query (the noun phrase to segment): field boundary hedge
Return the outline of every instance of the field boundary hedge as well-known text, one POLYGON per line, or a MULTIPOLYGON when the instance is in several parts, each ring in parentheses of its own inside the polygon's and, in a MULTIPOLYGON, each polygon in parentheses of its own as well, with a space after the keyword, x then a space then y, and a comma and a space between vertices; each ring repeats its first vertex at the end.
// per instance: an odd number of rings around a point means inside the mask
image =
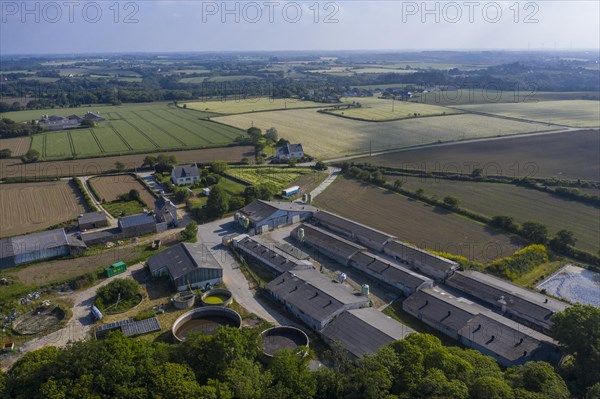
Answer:
POLYGON ((92 212, 98 211, 98 209, 96 205, 90 196, 80 180, 76 177, 72 177, 70 181, 74 181, 76 186, 79 191, 80 194, 83 198, 86 203, 88 209, 92 212))

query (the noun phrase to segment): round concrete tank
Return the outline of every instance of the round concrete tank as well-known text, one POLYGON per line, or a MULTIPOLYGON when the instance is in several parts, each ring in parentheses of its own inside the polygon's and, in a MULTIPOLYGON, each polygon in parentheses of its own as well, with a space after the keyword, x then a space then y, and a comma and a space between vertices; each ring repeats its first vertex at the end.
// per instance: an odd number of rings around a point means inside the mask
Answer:
POLYGON ((184 309, 193 307, 195 300, 196 296, 193 292, 189 291, 185 291, 177 293, 173 298, 172 303, 176 309, 184 309))
POLYGON ((234 328, 241 328, 242 320, 241 316, 236 312, 228 308, 222 307, 212 306, 197 308, 185 313, 174 322, 172 329, 173 338, 177 341, 182 343, 190 333, 201 333, 209 335, 214 335, 219 326, 228 326, 234 328))
POLYGON ((262 332, 260 337, 264 355, 271 359, 277 351, 281 349, 288 349, 295 350, 299 355, 304 356, 308 353, 309 343, 309 338, 303 331, 295 327, 287 326, 276 327, 270 328, 262 332))
POLYGON ((201 302, 202 306, 214 306, 225 307, 232 303, 233 299, 230 291, 223 289, 215 289, 205 292, 201 297, 201 302))

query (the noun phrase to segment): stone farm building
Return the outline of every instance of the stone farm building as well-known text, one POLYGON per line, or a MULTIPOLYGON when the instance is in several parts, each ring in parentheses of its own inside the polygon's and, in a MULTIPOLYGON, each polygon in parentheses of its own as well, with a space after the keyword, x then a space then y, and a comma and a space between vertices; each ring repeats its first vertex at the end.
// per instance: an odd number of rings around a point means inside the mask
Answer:
POLYGON ((78 217, 78 226, 80 230, 85 230, 98 228, 107 226, 108 224, 107 218, 106 214, 102 211, 92 212, 83 214, 78 217))
POLYGON ((297 203, 283 202, 272 202, 260 200, 252 202, 234 214, 236 223, 245 228, 252 234, 258 234, 273 230, 280 226, 297 223, 311 218, 317 209, 311 206, 297 203))
POLYGON ((124 217, 123 217, 118 220, 118 226, 121 232, 122 237, 127 238, 132 237, 136 237, 157 232, 156 231, 156 222, 153 213, 143 213, 124 217))
POLYGON ((155 277, 167 276, 179 292, 190 288, 206 288, 221 283, 223 278, 223 271, 220 265, 206 246, 202 244, 181 243, 158 254, 152 256, 148 258, 147 263, 150 273, 155 277))
POLYGON ((85 244, 67 235, 64 229, 56 229, 16 237, 0 239, 0 269, 11 268, 22 264, 75 254, 85 250, 86 248, 85 244))
POLYGON ((169 226, 177 226, 178 224, 177 209, 173 202, 167 198, 162 196, 156 200, 154 204, 155 208, 156 223, 165 223, 169 226))
POLYGON ((192 184, 200 179, 200 174, 199 169, 195 163, 190 165, 186 165, 178 166, 174 167, 171 173, 171 179, 174 185, 181 185, 192 184))
POLYGON ((295 270, 286 272, 265 285, 265 289, 273 299, 282 304, 287 310, 314 330, 318 332, 324 328, 337 316, 347 310, 356 309, 370 306, 369 297, 357 295, 350 287, 335 283, 319 272, 313 269, 295 270))
POLYGON ((276 157, 281 160, 299 159, 304 157, 304 154, 302 144, 285 144, 287 145, 280 146, 276 148, 276 157))

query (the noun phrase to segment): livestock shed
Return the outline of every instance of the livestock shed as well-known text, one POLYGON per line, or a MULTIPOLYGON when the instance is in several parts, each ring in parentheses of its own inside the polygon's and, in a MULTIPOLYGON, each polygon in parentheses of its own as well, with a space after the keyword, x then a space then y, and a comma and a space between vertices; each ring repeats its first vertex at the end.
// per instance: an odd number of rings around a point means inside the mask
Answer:
POLYGON ((281 226, 301 222, 310 218, 317 212, 316 208, 309 205, 287 202, 278 202, 258 200, 247 205, 238 211, 234 216, 236 223, 254 233, 259 234, 276 229, 281 226))
POLYGON ((118 226, 121 231, 121 238, 136 237, 157 232, 156 231, 156 221, 153 213, 143 213, 120 218, 118 222, 118 226))
POLYGON ((448 292, 439 288, 436 287, 432 288, 419 290, 403 301, 402 306, 403 310, 435 329, 454 339, 459 340, 458 332, 468 321, 476 315, 482 312, 484 309, 465 299, 455 296, 448 292))
POLYGON ((272 298, 284 305, 289 312, 316 331, 321 331, 334 318, 346 310, 368 307, 370 303, 368 298, 360 295, 347 286, 335 282, 313 269, 288 271, 268 283, 265 288, 272 298))
POLYGON ((102 230, 98 231, 86 232, 80 234, 81 239, 86 245, 91 246, 103 244, 111 241, 115 241, 120 239, 121 232, 119 228, 114 228, 110 229, 102 230))
POLYGON ((203 244, 181 243, 147 259, 147 263, 150 273, 155 277, 167 276, 179 292, 191 288, 205 288, 208 286, 213 286, 222 282, 223 275, 223 271, 221 266, 207 247, 203 244))
POLYGON ((350 259, 350 266, 378 280, 379 282, 392 287, 400 291, 403 295, 408 296, 420 288, 430 288, 434 285, 432 280, 414 272, 396 263, 364 251, 356 254, 350 259))
POLYGON ((438 281, 443 281, 455 272, 459 267, 458 263, 442 257, 433 254, 429 252, 397 240, 391 240, 384 246, 383 251, 414 270, 438 281))
POLYGON ((64 229, 57 229, 2 239, 0 241, 0 269, 15 267, 22 264, 59 257, 66 256, 79 251, 85 250, 86 246, 82 243, 75 239, 68 237, 64 229))
POLYGON ((502 365, 506 367, 524 363, 531 360, 542 360, 555 364, 560 360, 557 344, 551 338, 529 328, 449 291, 437 287, 430 289, 423 289, 418 291, 403 302, 403 309, 410 314, 432 327, 471 348, 493 357, 502 365))
POLYGON ((362 308, 345 311, 337 317, 323 329, 322 334, 326 340, 338 342, 348 353, 351 358, 358 358, 375 353, 382 347, 387 345, 395 341, 403 339, 409 334, 415 331, 373 308, 362 308))
POLYGON ((320 228, 307 224, 303 224, 291 231, 290 236, 301 243, 311 246, 326 256, 344 265, 348 265, 352 256, 366 248, 337 236, 320 228))
POLYGON ((526 289, 493 276, 470 270, 457 272, 446 281, 448 285, 465 293, 477 300, 492 307, 510 317, 542 332, 549 332, 552 325, 551 316, 555 313, 565 310, 569 305, 557 299, 526 289))
POLYGON ((301 269, 313 268, 312 262, 305 260, 301 260, 277 248, 273 245, 268 245, 248 236, 244 234, 232 239, 232 242, 235 249, 267 266, 277 273, 280 274, 293 269, 301 269))
POLYGON ((383 251, 384 246, 389 242, 396 238, 388 234, 370 227, 342 217, 326 211, 319 211, 314 215, 313 220, 316 224, 343 235, 352 240, 360 243, 371 249, 378 251, 383 251))
POLYGON ((460 342, 471 348, 479 351, 486 355, 494 357, 502 366, 510 367, 530 361, 545 361, 552 364, 557 364, 560 359, 557 343, 552 338, 527 328, 513 321, 489 311, 477 315, 459 330, 460 342))
POLYGON ((127 337, 131 337, 145 334, 161 330, 159 320, 155 317, 151 317, 143 320, 127 319, 111 323, 103 324, 96 328, 94 332, 95 339, 100 339, 110 332, 119 330, 127 337))
POLYGON ((85 230, 98 228, 107 226, 108 224, 107 218, 106 214, 102 211, 92 212, 83 214, 78 217, 78 226, 80 230, 85 230))

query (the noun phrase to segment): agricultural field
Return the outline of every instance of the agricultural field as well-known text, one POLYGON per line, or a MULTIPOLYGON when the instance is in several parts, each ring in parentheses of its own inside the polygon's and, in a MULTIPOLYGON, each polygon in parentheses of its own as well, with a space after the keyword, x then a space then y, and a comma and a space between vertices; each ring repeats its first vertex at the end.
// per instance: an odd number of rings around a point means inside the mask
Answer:
POLYGON ((353 67, 349 66, 345 67, 339 66, 333 66, 333 67, 321 69, 313 69, 305 71, 311 73, 316 73, 327 74, 337 76, 350 76, 356 74, 381 74, 394 73, 401 74, 414 73, 419 71, 411 69, 406 69, 392 68, 383 66, 353 67))
POLYGON ((433 105, 404 101, 395 101, 371 97, 362 97, 360 98, 345 98, 341 100, 346 103, 354 101, 363 105, 359 108, 341 109, 326 109, 327 113, 352 119, 358 119, 368 121, 384 121, 415 118, 416 113, 419 117, 438 116, 462 113, 462 111, 450 108, 433 105))
POLYGON ((140 198, 146 203, 148 207, 153 207, 155 197, 149 192, 147 188, 132 176, 133 175, 125 175, 102 176, 91 178, 88 182, 100 198, 108 202, 112 202, 118 200, 119 195, 126 194, 133 189, 137 190, 140 194, 140 198))
MULTIPOLYGON (((101 113, 107 120, 90 129, 76 129, 38 134, 33 137, 31 148, 36 149, 44 160, 72 158, 84 158, 114 154, 134 153, 193 148, 216 147, 233 143, 234 139, 244 133, 237 129, 201 119, 197 115, 163 103, 153 103, 151 104, 128 104, 123 106, 95 107, 90 109, 101 113)), ((43 112, 38 110, 35 117, 30 110, 5 115, 24 119, 38 118, 43 112)), ((83 113, 88 110, 62 109, 61 114, 83 113)), ((49 114, 60 114, 54 110, 48 110, 49 114)))
POLYGON ((80 214, 85 212, 84 202, 79 196, 73 183, 69 181, 58 181, 54 182, 13 184, 0 184, 0 213, 2 222, 0 228, 0 236, 4 237, 24 234, 46 229, 54 225, 74 219, 80 214))
POLYGON ((509 256, 520 248, 520 244, 508 237, 486 226, 468 220, 453 214, 410 199, 406 197, 368 185, 340 177, 314 200, 316 206, 394 235, 400 239, 423 248, 457 254, 479 262, 488 263, 497 258, 509 256))
POLYGON ((303 176, 319 174, 312 169, 304 168, 259 167, 257 168, 231 168, 226 173, 230 176, 244 181, 251 185, 255 185, 263 183, 267 183, 272 184, 278 188, 278 190, 282 190, 303 176))
POLYGON ((238 114, 262 111, 283 110, 288 109, 311 108, 324 108, 326 104, 309 101, 304 101, 297 99, 276 99, 265 97, 257 97, 259 98, 237 99, 233 98, 220 101, 208 101, 190 102, 183 104, 189 109, 198 110, 218 114, 238 114))
MULTIPOLYGON (((562 229, 567 229, 573 231, 577 240, 576 247, 596 254, 600 248, 600 226, 597 222, 600 218, 600 208, 565 199, 532 189, 505 184, 457 181, 411 177, 404 176, 399 178, 403 183, 403 188, 414 191, 422 187, 426 196, 442 198, 448 195, 458 198, 462 207, 490 217, 504 215, 513 216, 518 224, 527 221, 537 221, 547 226, 551 235, 562 229)), ((393 182, 397 177, 389 176, 388 181, 393 182)))
MULTIPOLYGON (((20 160, 10 159, 0 160, 0 178, 11 178, 24 177, 29 178, 83 176, 96 175, 115 171, 115 162, 122 162, 130 170, 142 167, 145 154, 134 154, 126 156, 118 156, 73 160, 42 162, 30 164, 23 164, 20 160)), ((154 155, 163 154, 175 156, 178 164, 195 163, 209 163, 219 160, 229 162, 238 162, 244 158, 254 159, 254 148, 247 146, 236 146, 234 147, 214 148, 183 151, 168 151, 160 152, 154 155)))
MULTIPOLYGON (((423 103, 444 106, 456 106, 458 107, 470 105, 487 105, 491 106, 496 104, 507 103, 516 105, 523 103, 536 103, 542 101, 569 100, 598 100, 598 94, 594 92, 538 92, 534 90, 523 89, 518 91, 510 90, 500 90, 493 87, 486 88, 460 89, 454 90, 432 91, 425 93, 415 93, 413 100, 423 103)), ((386 88, 389 86, 383 85, 378 85, 377 88, 386 88)), ((398 85, 398 87, 406 87, 406 85, 398 85)), ((393 87, 397 85, 391 85, 388 87, 393 87)))
POLYGON ((366 163, 383 166, 469 174, 476 168, 482 168, 485 175, 501 175, 515 177, 552 177, 566 179, 576 179, 600 181, 600 155, 598 149, 600 145, 600 133, 597 129, 553 134, 546 134, 523 137, 512 137, 504 139, 446 145, 396 152, 369 157, 354 159, 353 162, 366 163))
POLYGON ((252 125, 264 129, 275 126, 280 136, 294 142, 299 142, 303 144, 305 152, 313 156, 325 159, 350 155, 442 142, 543 131, 553 128, 543 124, 521 122, 477 115, 463 114, 432 118, 416 118, 397 121, 375 123, 341 118, 321 113, 311 109, 276 111, 218 117, 213 120, 242 129, 247 129, 252 125))
POLYGON ((518 103, 467 105, 459 107, 467 111, 491 114, 507 117, 577 127, 600 127, 600 101, 572 100, 566 100, 564 101, 553 101, 518 103))
POLYGON ((0 149, 11 149, 13 157, 18 157, 23 155, 29 150, 31 143, 31 137, 16 137, 12 138, 0 139, 0 149))

